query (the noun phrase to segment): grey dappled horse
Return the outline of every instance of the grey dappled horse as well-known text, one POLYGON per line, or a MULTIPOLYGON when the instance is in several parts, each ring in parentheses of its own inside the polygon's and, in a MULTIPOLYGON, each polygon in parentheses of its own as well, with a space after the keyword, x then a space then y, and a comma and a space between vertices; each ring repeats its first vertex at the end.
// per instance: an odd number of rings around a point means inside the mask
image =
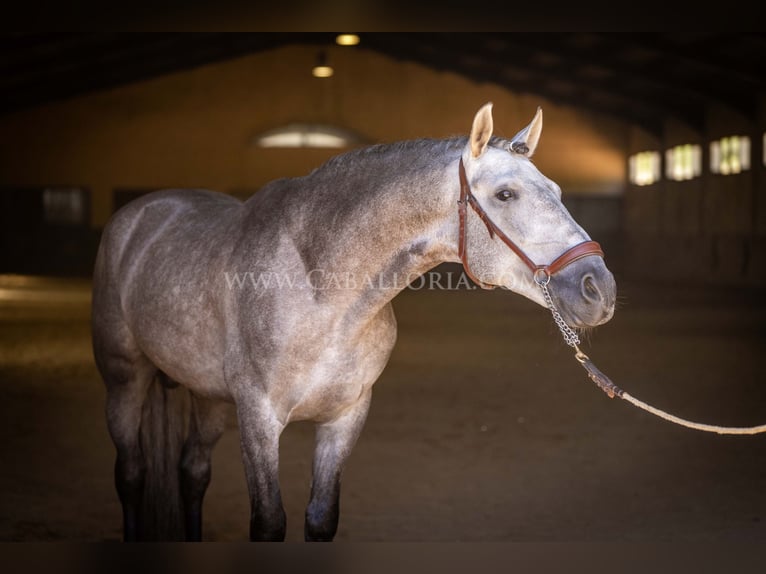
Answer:
POLYGON ((561 204, 559 187, 540 173, 531 161, 542 129, 542 111, 511 140, 493 137, 491 104, 484 105, 475 116, 469 138, 414 141, 372 146, 337 156, 305 177, 273 181, 244 203, 222 194, 198 190, 174 190, 151 193, 121 208, 104 229, 93 276, 93 341, 95 358, 107 388, 107 425, 116 448, 115 482, 123 510, 125 540, 162 538, 200 540, 202 499, 210 478, 211 451, 223 431, 227 402, 236 407, 251 508, 250 535, 251 540, 284 540, 286 523, 278 481, 278 445, 281 432, 291 421, 310 420, 317 424, 311 493, 305 516, 306 540, 332 540, 338 527, 340 474, 367 417, 373 384, 384 369, 396 341, 396 323, 390 300, 412 280, 442 262, 461 262, 480 285, 505 287, 544 305, 530 262, 560 262, 547 278, 553 299, 569 326, 587 327, 605 323, 613 314, 616 287, 598 250, 580 248, 594 244, 561 204))

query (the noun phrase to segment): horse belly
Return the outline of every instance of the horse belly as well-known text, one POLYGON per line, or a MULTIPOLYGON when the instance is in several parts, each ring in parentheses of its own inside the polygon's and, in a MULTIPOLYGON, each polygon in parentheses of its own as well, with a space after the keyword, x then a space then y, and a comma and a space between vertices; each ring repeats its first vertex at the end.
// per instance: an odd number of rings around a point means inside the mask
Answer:
POLYGON ((201 300, 191 303, 178 292, 176 297, 163 300, 159 297, 147 297, 145 292, 141 298, 141 304, 132 315, 135 319, 132 326, 134 335, 141 349, 154 364, 169 377, 197 394, 209 398, 231 400, 223 376, 223 337, 221 329, 209 311, 209 306, 201 300))
POLYGON ((186 339, 174 338, 172 344, 166 344, 163 337, 160 343, 147 341, 139 337, 139 342, 144 352, 156 367, 173 380, 199 395, 207 398, 225 400, 231 400, 231 396, 222 376, 223 369, 220 357, 222 353, 216 350, 217 345, 210 341, 202 341, 195 337, 190 337, 186 339))

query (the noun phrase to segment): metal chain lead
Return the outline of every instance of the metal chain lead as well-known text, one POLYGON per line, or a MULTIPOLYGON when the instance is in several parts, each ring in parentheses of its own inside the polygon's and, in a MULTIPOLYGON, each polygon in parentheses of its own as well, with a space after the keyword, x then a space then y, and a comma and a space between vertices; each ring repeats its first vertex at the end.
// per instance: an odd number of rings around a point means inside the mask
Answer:
POLYGON ((578 335, 567 324, 556 308, 553 302, 547 287, 547 282, 536 281, 542 290, 544 299, 553 317, 554 321, 559 329, 567 345, 574 348, 579 352, 578 346, 580 342, 578 335))

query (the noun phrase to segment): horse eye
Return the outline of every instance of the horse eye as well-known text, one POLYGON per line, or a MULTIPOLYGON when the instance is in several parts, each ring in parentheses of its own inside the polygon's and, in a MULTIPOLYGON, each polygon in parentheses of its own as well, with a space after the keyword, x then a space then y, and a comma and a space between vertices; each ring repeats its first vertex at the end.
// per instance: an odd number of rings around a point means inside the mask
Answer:
POLYGON ((496 193, 497 198, 502 201, 506 201, 517 198, 517 194, 515 191, 504 189, 496 193))

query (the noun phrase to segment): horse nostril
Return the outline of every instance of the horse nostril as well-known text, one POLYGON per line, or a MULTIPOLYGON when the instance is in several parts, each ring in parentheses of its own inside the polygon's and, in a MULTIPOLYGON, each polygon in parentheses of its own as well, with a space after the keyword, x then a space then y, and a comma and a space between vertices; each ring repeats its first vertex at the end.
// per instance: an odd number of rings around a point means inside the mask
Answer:
POLYGON ((601 294, 596 284, 592 275, 586 275, 582 281, 582 293, 585 299, 590 301, 597 302, 601 300, 601 294))

